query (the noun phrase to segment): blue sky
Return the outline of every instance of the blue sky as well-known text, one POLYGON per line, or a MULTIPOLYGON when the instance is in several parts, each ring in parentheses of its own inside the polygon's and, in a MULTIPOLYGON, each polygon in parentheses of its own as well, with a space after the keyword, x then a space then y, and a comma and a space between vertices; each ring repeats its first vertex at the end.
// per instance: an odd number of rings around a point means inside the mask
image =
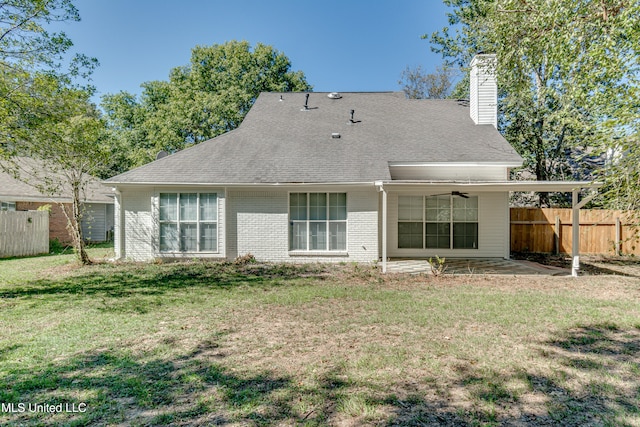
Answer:
POLYGON ((101 64, 93 76, 93 83, 97 88, 99 96, 124 90, 138 94, 141 83, 153 80, 167 80, 171 67, 188 64, 191 48, 197 45, 221 44, 229 40, 248 40, 252 46, 259 42, 273 46, 291 59, 293 69, 303 71, 316 91, 378 91, 401 90, 398 81, 406 66, 422 65, 425 70, 433 72, 442 59, 430 51, 430 44, 420 36, 445 27, 447 7, 438 0, 247 0, 206 1, 186 0, 175 1, 155 0, 75 0, 83 21, 63 24, 60 28, 70 36, 74 43, 74 50, 98 58, 101 64))

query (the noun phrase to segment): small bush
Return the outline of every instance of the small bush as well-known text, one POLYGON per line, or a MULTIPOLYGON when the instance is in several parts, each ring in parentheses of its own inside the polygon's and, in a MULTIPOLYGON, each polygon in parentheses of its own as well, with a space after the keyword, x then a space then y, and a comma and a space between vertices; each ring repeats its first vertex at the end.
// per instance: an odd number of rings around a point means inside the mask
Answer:
POLYGON ((53 238, 55 239, 50 239, 49 246, 49 253, 52 254, 64 254, 69 248, 70 247, 66 245, 61 242, 60 242, 58 238, 53 238))
POLYGON ((247 253, 247 254, 236 257, 233 263, 236 265, 242 265, 253 264, 257 262, 255 256, 250 253, 247 253))
POLYGON ((431 272, 435 278, 441 275, 446 271, 447 267, 445 264, 446 258, 442 257, 441 259, 437 254, 435 258, 435 262, 432 258, 429 258, 428 262, 430 267, 431 272))

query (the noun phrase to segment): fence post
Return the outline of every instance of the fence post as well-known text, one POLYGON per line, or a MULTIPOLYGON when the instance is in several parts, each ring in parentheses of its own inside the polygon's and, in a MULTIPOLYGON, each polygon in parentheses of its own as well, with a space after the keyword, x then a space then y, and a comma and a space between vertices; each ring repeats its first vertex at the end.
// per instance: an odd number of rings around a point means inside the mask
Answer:
POLYGON ((555 223, 554 244, 554 249, 555 255, 559 255, 560 251, 560 243, 561 223, 560 216, 556 214, 555 223))
POLYGON ((615 230, 615 255, 618 255, 617 256, 621 255, 622 249, 621 235, 622 233, 621 226, 621 222, 619 217, 616 217, 615 230))

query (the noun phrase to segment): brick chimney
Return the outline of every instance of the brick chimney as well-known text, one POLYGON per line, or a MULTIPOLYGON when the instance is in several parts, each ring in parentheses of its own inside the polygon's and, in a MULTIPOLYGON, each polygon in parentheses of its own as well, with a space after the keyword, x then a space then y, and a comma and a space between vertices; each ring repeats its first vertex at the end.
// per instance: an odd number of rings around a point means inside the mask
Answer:
POLYGON ((474 122, 478 125, 490 124, 497 128, 497 85, 495 76, 496 54, 478 54, 471 60, 470 83, 470 115, 474 122))

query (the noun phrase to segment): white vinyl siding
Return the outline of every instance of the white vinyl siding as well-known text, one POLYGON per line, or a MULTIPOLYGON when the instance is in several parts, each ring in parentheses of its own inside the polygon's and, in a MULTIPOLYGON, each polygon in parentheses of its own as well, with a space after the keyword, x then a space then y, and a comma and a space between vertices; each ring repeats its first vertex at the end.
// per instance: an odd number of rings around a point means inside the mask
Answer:
POLYGON ((480 125, 485 124, 490 124, 497 128, 497 85, 494 71, 495 67, 495 55, 479 55, 474 58, 471 63, 470 80, 470 116, 475 123, 480 125))
POLYGON ((478 249, 478 199, 474 196, 444 195, 436 195, 434 196, 399 196, 398 201, 398 249, 478 249))
POLYGON ((82 229, 85 240, 95 242, 102 242, 106 240, 107 236, 107 223, 113 223, 113 218, 109 222, 108 213, 109 211, 113 217, 113 209, 109 210, 109 205, 105 204, 93 203, 93 204, 84 204, 84 212, 82 222, 82 229))
POLYGON ((504 166, 495 166, 491 165, 479 166, 464 165, 466 166, 435 165, 395 166, 391 165, 389 168, 391 176, 393 180, 446 180, 469 181, 503 181, 508 179, 508 168, 504 166))
MULTIPOLYGON (((407 222, 399 220, 399 197, 412 196, 419 198, 423 195, 391 192, 388 196, 387 225, 388 257, 428 257, 437 255, 441 256, 478 258, 479 257, 496 257, 501 258, 508 257, 509 251, 508 226, 509 222, 508 211, 508 193, 504 192, 486 193, 477 193, 477 248, 460 249, 442 248, 402 248, 399 244, 399 238, 398 234, 400 222, 407 222)), ((461 230, 461 236, 466 236, 466 232, 461 230)))

